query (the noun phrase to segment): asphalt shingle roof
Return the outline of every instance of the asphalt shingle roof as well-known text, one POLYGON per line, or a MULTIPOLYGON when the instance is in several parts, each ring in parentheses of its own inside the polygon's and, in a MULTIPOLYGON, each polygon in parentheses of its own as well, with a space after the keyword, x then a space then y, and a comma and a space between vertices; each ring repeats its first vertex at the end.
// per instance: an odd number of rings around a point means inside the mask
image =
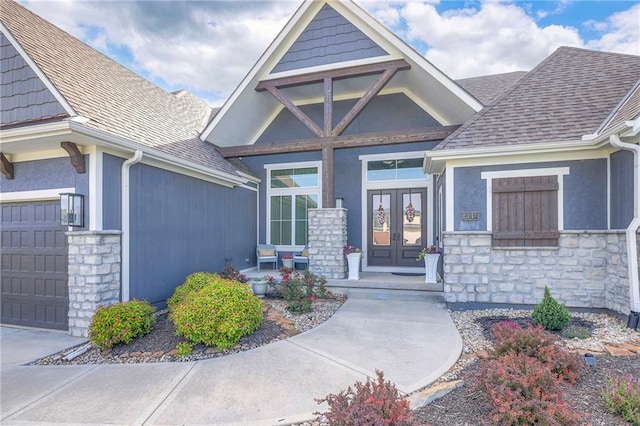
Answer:
POLYGON ((91 119, 86 125, 175 156, 179 158, 224 172, 236 174, 236 168, 223 157, 212 144, 200 140, 198 136, 211 118, 212 110, 206 103, 183 91, 172 94, 158 87, 11 0, 0 0, 0 19, 21 46, 48 78, 78 115, 91 119))
POLYGON ((569 141, 580 141, 583 135, 595 133, 610 114, 640 79, 640 56, 602 52, 562 46, 518 81, 491 105, 486 107, 435 148, 433 150, 448 150, 569 141))
POLYGON ((460 86, 466 90, 477 99, 485 106, 489 105, 524 76, 528 73, 524 71, 513 72, 493 75, 480 76, 462 79, 456 81, 460 86))

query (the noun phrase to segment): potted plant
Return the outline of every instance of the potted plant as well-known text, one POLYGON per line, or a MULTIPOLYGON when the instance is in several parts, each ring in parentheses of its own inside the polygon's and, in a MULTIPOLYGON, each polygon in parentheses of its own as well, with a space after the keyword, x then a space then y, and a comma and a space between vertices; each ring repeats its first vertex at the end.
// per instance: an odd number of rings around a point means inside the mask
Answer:
POLYGON ((425 276, 425 283, 437 283, 437 269, 440 253, 437 249, 435 245, 431 245, 431 246, 423 248, 420 252, 416 260, 420 261, 424 260, 426 273, 425 276))
POLYGON ((282 256, 282 261, 283 267, 292 269, 293 267, 293 254, 291 253, 284 253, 282 256))
POLYGON ((272 279, 268 274, 263 277, 255 278, 251 279, 251 285, 253 292, 256 296, 260 298, 264 298, 267 291, 267 285, 272 279))
POLYGON ((344 255, 347 257, 348 267, 348 280, 359 280, 360 276, 359 274, 360 270, 360 263, 362 255, 362 249, 352 246, 345 246, 343 250, 344 255))

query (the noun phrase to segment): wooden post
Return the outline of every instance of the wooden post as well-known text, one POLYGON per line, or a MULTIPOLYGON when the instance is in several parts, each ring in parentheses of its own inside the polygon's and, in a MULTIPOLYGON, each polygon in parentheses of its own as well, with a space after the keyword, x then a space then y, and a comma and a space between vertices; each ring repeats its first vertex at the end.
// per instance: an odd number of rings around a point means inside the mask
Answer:
POLYGON ((330 136, 333 128, 332 121, 333 94, 333 79, 330 77, 326 77, 324 80, 324 137, 330 136))
POLYGON ((334 187, 334 149, 331 147, 322 147, 322 208, 335 208, 334 187))

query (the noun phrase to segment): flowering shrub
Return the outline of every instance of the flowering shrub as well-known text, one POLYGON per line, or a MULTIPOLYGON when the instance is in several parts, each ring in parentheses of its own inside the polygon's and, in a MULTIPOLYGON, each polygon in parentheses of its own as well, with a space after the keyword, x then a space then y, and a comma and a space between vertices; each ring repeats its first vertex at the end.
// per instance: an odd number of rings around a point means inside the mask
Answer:
POLYGON ((496 359, 489 360, 482 365, 477 374, 476 380, 479 388, 485 392, 494 407, 492 414, 493 424, 510 425, 530 425, 534 424, 555 425, 578 425, 583 424, 583 417, 562 400, 562 392, 560 387, 561 379, 556 375, 544 364, 537 359, 524 354, 511 352, 496 359))
POLYGON ((354 384, 355 390, 349 386, 346 391, 341 391, 338 395, 330 394, 324 398, 316 400, 319 404, 327 401, 329 408, 328 412, 315 414, 324 414, 331 425, 344 425, 363 426, 368 425, 411 426, 418 425, 410 409, 409 402, 405 399, 401 398, 397 389, 390 381, 384 381, 383 373, 376 369, 377 380, 368 379, 364 384, 358 381, 354 384))
POLYGON ((156 320, 154 313, 156 309, 147 302, 133 299, 127 302, 118 303, 107 307, 102 306, 97 309, 93 317, 89 326, 89 338, 92 344, 101 349, 107 349, 117 344, 123 343, 128 344, 135 338, 149 333, 156 320))
POLYGON ((307 270, 300 272, 294 272, 288 268, 283 268, 280 270, 281 278, 280 283, 273 282, 274 291, 273 296, 290 302, 288 308, 293 313, 299 313, 310 312, 312 309, 312 301, 318 298, 326 298, 330 296, 329 292, 326 288, 326 280, 307 270))
POLYGON ((233 264, 227 264, 223 270, 219 275, 224 278, 237 281, 241 283, 247 283, 250 279, 245 275, 235 268, 233 264))
POLYGON ((285 253, 282 255, 282 259, 293 259, 293 254, 291 253, 285 253))
POLYGON ((621 415, 624 420, 635 426, 640 426, 640 384, 639 379, 629 375, 625 377, 617 376, 609 379, 607 386, 601 393, 608 409, 611 413, 621 415))

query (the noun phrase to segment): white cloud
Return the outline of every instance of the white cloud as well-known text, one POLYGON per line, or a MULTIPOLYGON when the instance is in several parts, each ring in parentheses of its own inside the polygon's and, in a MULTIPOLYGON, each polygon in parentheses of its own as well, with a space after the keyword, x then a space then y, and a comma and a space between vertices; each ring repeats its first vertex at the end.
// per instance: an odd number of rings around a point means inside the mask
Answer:
POLYGON ((450 10, 440 15, 432 4, 416 3, 409 4, 400 12, 408 26, 407 34, 411 40, 420 41, 427 45, 426 58, 453 78, 457 78, 530 69, 561 45, 583 46, 579 33, 575 28, 553 25, 540 28, 533 18, 526 13, 524 9, 515 4, 495 2, 483 2, 479 8, 470 8, 450 10))
POLYGON ((636 4, 626 11, 616 13, 607 18, 604 22, 589 21, 585 24, 594 29, 605 33, 598 39, 589 41, 586 46, 592 49, 639 55, 640 53, 640 4, 636 4))

